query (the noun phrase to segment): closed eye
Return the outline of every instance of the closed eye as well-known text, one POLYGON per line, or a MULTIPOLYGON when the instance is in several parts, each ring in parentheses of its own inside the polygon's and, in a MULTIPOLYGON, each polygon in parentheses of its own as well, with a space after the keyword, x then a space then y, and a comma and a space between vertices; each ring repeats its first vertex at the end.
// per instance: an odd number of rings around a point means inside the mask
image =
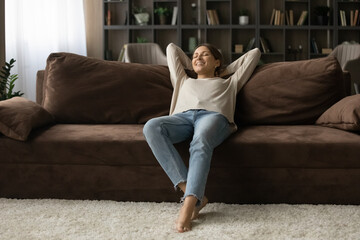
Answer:
POLYGON ((200 56, 198 55, 203 56, 210 56, 210 53, 208 52, 201 52, 203 53, 198 54, 200 53, 196 53, 193 55, 193 59, 197 58, 198 57, 200 56))

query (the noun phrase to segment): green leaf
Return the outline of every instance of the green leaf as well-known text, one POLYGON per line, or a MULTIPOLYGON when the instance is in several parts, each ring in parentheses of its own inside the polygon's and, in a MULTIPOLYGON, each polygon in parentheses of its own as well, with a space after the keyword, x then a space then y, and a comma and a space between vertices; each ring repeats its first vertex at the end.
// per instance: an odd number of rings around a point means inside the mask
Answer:
POLYGON ((21 96, 25 94, 18 91, 13 93, 13 90, 15 86, 15 82, 18 78, 18 74, 11 74, 11 70, 16 60, 12 59, 11 58, 10 62, 5 62, 5 66, 2 67, 0 78, 0 101, 5 100, 11 98, 15 96, 21 96))

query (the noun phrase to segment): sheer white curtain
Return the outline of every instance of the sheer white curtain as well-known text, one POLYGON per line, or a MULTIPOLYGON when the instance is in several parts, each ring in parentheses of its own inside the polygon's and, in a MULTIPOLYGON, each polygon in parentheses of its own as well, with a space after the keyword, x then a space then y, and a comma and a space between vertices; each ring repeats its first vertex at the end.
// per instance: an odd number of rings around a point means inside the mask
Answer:
POLYGON ((53 52, 70 52, 82 55, 86 55, 86 41, 84 17, 83 4, 83 0, 5 0, 5 24, 6 46, 6 58, 8 62, 13 57, 16 61, 12 73, 19 73, 19 78, 15 83, 16 89, 25 93, 25 97, 31 100, 35 101, 36 97, 36 72, 41 69, 45 69, 47 56, 53 52))

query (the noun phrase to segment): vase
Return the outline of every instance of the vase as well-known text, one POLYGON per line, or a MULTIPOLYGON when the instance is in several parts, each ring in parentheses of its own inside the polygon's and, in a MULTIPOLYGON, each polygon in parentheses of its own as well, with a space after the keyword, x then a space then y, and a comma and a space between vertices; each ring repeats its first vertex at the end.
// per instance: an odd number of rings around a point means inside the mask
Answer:
POLYGON ((317 16, 317 21, 319 25, 328 25, 328 16, 317 16))
POLYGON ((135 20, 136 18, 136 23, 139 25, 147 25, 147 24, 149 20, 149 14, 147 13, 136 13, 138 14, 134 14, 135 20))
POLYGON ((159 15, 159 21, 160 25, 165 25, 167 22, 167 17, 164 15, 159 15))
POLYGON ((192 53, 194 52, 197 46, 197 39, 194 37, 190 37, 189 40, 189 44, 188 49, 189 47, 189 52, 192 53))
POLYGON ((249 23, 249 16, 239 16, 239 24, 242 25, 248 25, 249 23))

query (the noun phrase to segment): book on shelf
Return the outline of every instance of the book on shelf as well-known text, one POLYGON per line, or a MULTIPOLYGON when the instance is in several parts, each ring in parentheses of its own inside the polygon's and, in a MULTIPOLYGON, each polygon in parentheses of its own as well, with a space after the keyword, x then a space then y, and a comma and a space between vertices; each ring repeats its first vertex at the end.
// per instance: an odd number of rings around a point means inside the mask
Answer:
POLYGON ((218 14, 216 10, 213 10, 213 14, 215 19, 215 25, 219 25, 220 23, 218 14))
POLYGON ((343 13, 344 11, 343 10, 339 10, 339 14, 340 18, 341 26, 344 26, 344 18, 343 13))
POLYGON ((294 24, 294 19, 293 10, 289 10, 289 16, 290 24, 289 25, 293 26, 294 24))
POLYGON ((308 11, 304 10, 304 12, 303 10, 298 20, 297 25, 299 26, 304 25, 305 22, 308 14, 308 11))
POLYGON ((260 37, 260 41, 261 49, 263 53, 267 53, 271 52, 271 50, 269 42, 266 38, 260 37))
POLYGON ((273 9, 270 20, 270 25, 284 25, 285 21, 285 16, 284 12, 280 11, 282 10, 273 9))
POLYGON ((276 10, 275 16, 275 20, 274 25, 280 25, 281 11, 280 10, 276 10))
POLYGON ((340 10, 339 12, 340 16, 341 26, 347 26, 346 15, 344 10, 340 10))
MULTIPOLYGON (((294 21, 293 10, 286 10, 285 13, 286 25, 292 26, 294 25, 294 21)), ((284 23, 285 25, 285 22, 284 23)))
POLYGON ((107 25, 111 25, 111 12, 109 8, 107 11, 106 23, 107 25))
POLYGON ((275 16, 276 10, 277 9, 273 9, 272 12, 270 20, 270 23, 268 24, 273 25, 274 23, 275 16))
POLYGON ((211 25, 210 12, 208 9, 206 12, 206 17, 208 25, 211 25))
POLYGON ((219 25, 220 23, 218 15, 216 10, 214 9, 209 9, 206 11, 207 15, 208 25, 219 25))
POLYGON ((355 10, 355 14, 353 24, 353 26, 358 26, 359 24, 358 25, 359 14, 359 10, 357 10, 359 9, 355 10))
POLYGON ((355 10, 350 10, 350 26, 356 26, 360 24, 358 22, 359 18, 359 10, 357 9, 355 10))
POLYGON ((287 25, 291 25, 290 24, 289 11, 286 10, 285 12, 286 22, 287 25))
POLYGON ((176 25, 178 12, 178 7, 176 6, 173 7, 173 11, 171 25, 176 25))
POLYGON ((311 44, 313 51, 313 53, 318 54, 319 54, 319 51, 316 40, 315 39, 314 37, 312 40, 311 38, 311 44))
POLYGON ((255 37, 254 37, 252 38, 251 38, 247 46, 245 51, 247 52, 248 51, 254 48, 255 46, 255 37))
POLYGON ((285 15, 282 11, 280 14, 280 25, 284 25, 285 23, 285 15))

